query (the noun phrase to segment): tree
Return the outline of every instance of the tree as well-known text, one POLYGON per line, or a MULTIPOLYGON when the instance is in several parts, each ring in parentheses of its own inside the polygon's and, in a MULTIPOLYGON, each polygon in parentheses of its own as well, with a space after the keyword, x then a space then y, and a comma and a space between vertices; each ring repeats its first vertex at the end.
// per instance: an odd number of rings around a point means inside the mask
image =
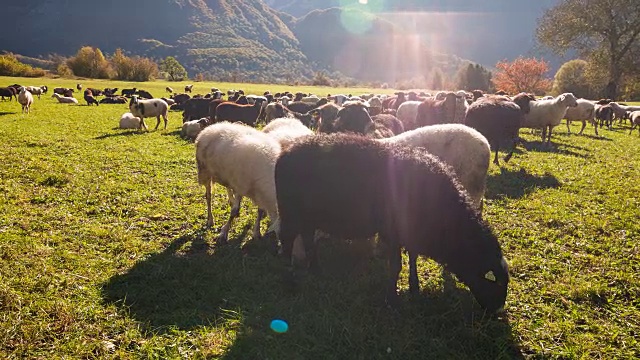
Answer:
POLYGON ((496 71, 492 80, 496 89, 502 90, 513 94, 523 92, 528 92, 536 94, 543 94, 550 88, 552 83, 550 79, 544 78, 549 69, 547 62, 533 58, 526 58, 520 57, 512 62, 502 61, 496 64, 496 71))
POLYGON ((555 74, 554 79, 553 92, 557 94, 570 92, 578 97, 587 98, 593 97, 591 89, 591 84, 586 75, 588 64, 585 60, 576 59, 564 63, 555 74))
POLYGON ((166 73, 169 77, 168 81, 179 81, 183 80, 187 77, 187 73, 184 67, 172 56, 169 56, 160 62, 160 71, 166 73))
POLYGON ((131 57, 124 55, 121 49, 117 49, 113 56, 110 59, 113 70, 113 78, 120 80, 137 81, 148 81, 153 79, 158 73, 158 66, 152 59, 137 56, 131 57))
POLYGON ((540 43, 558 54, 564 54, 567 50, 574 49, 583 57, 606 68, 608 72, 607 97, 616 99, 622 79, 631 68, 628 64, 634 63, 640 50, 640 1, 636 0, 562 0, 558 5, 547 10, 538 22, 537 38, 540 43))
POLYGON ((432 72, 431 73, 429 87, 433 90, 443 90, 444 88, 444 75, 441 69, 439 68, 433 68, 432 72))
POLYGON ((455 88, 469 91, 476 90, 482 90, 486 92, 489 91, 492 86, 491 80, 492 76, 491 72, 479 64, 469 64, 460 68, 457 73, 456 76, 455 88))
POLYGON ((73 71, 74 75, 91 78, 99 78, 104 79, 109 78, 109 64, 100 49, 88 46, 85 46, 78 50, 75 56, 67 60, 68 67, 73 71))

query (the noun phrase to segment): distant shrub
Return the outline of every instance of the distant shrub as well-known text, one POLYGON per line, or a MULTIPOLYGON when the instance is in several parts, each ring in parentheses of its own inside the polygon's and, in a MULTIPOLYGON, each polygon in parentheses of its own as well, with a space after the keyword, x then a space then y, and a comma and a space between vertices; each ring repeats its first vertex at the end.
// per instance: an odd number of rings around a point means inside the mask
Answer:
POLYGON ((73 72, 71 70, 66 64, 67 63, 59 63, 56 69, 56 73, 61 77, 71 77, 73 76, 73 72))
POLYGON ((78 50, 75 56, 67 60, 67 64, 75 76, 104 79, 109 78, 109 63, 104 56, 100 49, 88 46, 85 46, 78 50))
POLYGON ((0 76, 10 76, 33 77, 41 77, 45 75, 45 71, 40 68, 35 68, 29 65, 21 63, 13 54, 8 54, 4 55, 0 55, 0 76))
POLYGON ((110 62, 112 70, 112 78, 117 80, 136 81, 142 82, 154 79, 158 74, 158 66, 152 59, 136 56, 132 57, 128 57, 123 53, 121 49, 117 49, 113 56, 110 58, 110 62))

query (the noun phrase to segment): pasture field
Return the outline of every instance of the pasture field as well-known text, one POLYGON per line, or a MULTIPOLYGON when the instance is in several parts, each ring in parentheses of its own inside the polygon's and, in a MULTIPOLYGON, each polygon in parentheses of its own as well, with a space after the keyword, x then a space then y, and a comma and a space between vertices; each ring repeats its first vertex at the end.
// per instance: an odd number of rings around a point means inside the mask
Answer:
MULTIPOLYGON (((298 293, 287 293, 282 283, 283 260, 271 255, 248 236, 256 209, 246 199, 227 246, 215 247, 214 240, 228 213, 225 192, 215 187, 215 228, 207 231, 204 188, 197 184, 193 143, 180 139, 181 113, 169 112, 169 129, 144 133, 116 129, 120 115, 128 110, 126 105, 61 105, 48 96, 35 100, 31 114, 23 115, 17 102, 0 102, 0 261, 0 359, 98 358, 343 359, 633 359, 640 355, 640 136, 628 134, 628 125, 617 125, 613 131, 601 130, 602 138, 596 138, 590 125, 580 137, 578 122, 568 135, 564 123, 555 129, 550 149, 541 145, 538 136, 522 129, 523 143, 509 163, 490 167, 484 215, 499 236, 512 275, 505 313, 496 317, 484 315, 468 290, 430 260, 420 260, 421 294, 413 299, 408 293, 406 262, 401 277, 402 304, 395 312, 383 306, 384 261, 360 245, 328 240, 320 243, 320 274, 308 274, 298 293), (281 318, 289 323, 289 332, 280 335, 269 329, 271 319, 281 318)), ((158 82, 138 84, 84 79, 85 87, 141 87, 160 97, 168 83, 158 82)), ((0 78, 0 84, 75 86, 76 80, 0 78)), ((214 85, 222 89, 241 87, 249 92, 280 91, 278 86, 195 83, 195 92, 202 92, 214 85)), ((364 91, 328 88, 314 93, 364 91)))

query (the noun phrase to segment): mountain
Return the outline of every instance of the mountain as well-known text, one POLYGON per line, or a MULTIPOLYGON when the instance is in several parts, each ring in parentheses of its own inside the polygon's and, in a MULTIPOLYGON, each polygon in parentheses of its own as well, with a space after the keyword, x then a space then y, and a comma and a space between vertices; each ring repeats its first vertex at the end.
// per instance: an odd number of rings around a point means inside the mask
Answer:
POLYGON ((20 24, 29 24, 8 36, 0 38, 0 49, 31 56, 53 53, 72 55, 82 46, 89 45, 98 47, 107 53, 111 53, 117 48, 122 48, 129 52, 158 58, 173 54, 189 70, 190 74, 203 73, 218 77, 235 72, 239 79, 259 81, 273 80, 282 76, 282 67, 286 68, 290 76, 312 76, 312 71, 305 65, 307 57, 300 51, 297 39, 281 19, 280 14, 259 0, 110 0, 107 4, 102 1, 46 0, 37 0, 26 2, 11 2, 3 5, 0 18, 5 23, 15 23, 15 19, 20 19, 20 24))
POLYGON ((369 0, 367 5, 360 4, 360 0, 264 0, 274 9, 285 12, 300 18, 311 10, 322 10, 341 5, 370 10, 380 17, 398 26, 407 32, 419 36, 423 44, 435 52, 453 54, 463 58, 469 59, 488 67, 492 67, 499 61, 505 59, 513 59, 521 55, 539 57, 543 55, 551 62, 553 68, 558 68, 562 60, 537 50, 535 43, 535 33, 537 22, 545 10, 557 4, 560 0, 485 0, 481 1, 457 0, 413 0, 395 1, 369 0))

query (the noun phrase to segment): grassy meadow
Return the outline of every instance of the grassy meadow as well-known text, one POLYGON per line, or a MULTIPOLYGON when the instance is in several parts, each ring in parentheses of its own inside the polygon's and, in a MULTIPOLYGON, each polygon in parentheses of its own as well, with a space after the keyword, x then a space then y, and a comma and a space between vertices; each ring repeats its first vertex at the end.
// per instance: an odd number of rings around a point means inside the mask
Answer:
MULTIPOLYGON (((204 188, 197 184, 193 143, 180 139, 181 112, 170 112, 168 129, 145 133, 117 129, 119 116, 128 110, 127 105, 86 106, 78 93, 79 105, 59 104, 48 95, 34 101, 31 114, 24 115, 15 101, 0 102, 0 181, 0 359, 110 358, 265 359, 628 359, 640 357, 640 183, 640 137, 618 123, 613 131, 601 130, 602 138, 595 137, 589 124, 583 136, 576 135, 581 125, 575 122, 569 135, 564 124, 555 129, 550 149, 540 144, 539 136, 522 129, 524 142, 509 163, 490 167, 484 215, 499 236, 512 276, 504 315, 485 316, 467 289, 430 260, 420 260, 421 294, 415 298, 408 295, 407 264, 402 271, 402 305, 395 311, 383 306, 384 262, 358 245, 328 240, 320 244, 320 274, 309 274, 297 294, 286 292, 282 283, 283 262, 252 242, 249 235, 256 210, 246 199, 227 246, 215 247, 214 240, 229 211, 224 190, 215 187, 215 228, 207 231, 204 188), (269 328, 271 319, 286 319, 290 331, 280 335, 269 328)), ((0 87, 12 84, 74 87, 77 82, 90 87, 139 87, 163 97, 165 85, 180 89, 185 83, 131 83, 96 80, 32 79, 0 77, 0 87)), ((222 90, 239 87, 250 93, 274 92, 292 88, 271 85, 195 83, 194 93, 204 93, 214 85, 222 90)), ((315 93, 361 93, 375 90, 297 87, 315 93)), ((155 119, 146 120, 152 129, 155 119)))

